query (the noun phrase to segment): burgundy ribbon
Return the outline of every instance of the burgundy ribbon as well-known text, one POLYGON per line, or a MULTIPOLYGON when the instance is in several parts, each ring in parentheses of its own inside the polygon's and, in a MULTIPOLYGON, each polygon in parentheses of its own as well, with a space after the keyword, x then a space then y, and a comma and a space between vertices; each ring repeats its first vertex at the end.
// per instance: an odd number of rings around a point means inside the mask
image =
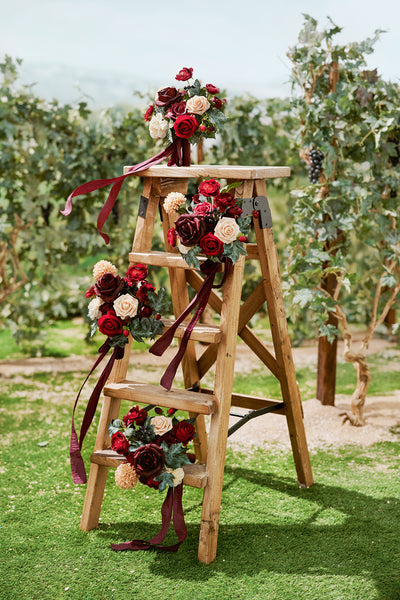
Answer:
POLYGON ((146 169, 159 163, 169 156, 168 166, 176 165, 181 166, 187 159, 184 155, 185 142, 187 144, 187 140, 180 139, 176 139, 169 146, 159 153, 143 162, 130 167, 124 175, 112 178, 93 180, 79 186, 71 193, 66 202, 64 210, 60 211, 64 216, 68 216, 72 210, 72 198, 81 195, 89 193, 112 184, 112 186, 107 199, 99 214, 97 221, 97 229, 107 245, 110 240, 108 235, 102 232, 102 228, 111 212, 123 183, 125 178, 139 171, 146 169))
POLYGON ((178 367, 186 350, 190 336, 194 328, 205 308, 208 302, 211 291, 213 287, 220 288, 223 284, 226 278, 229 267, 229 262, 226 262, 225 273, 222 281, 218 286, 213 286, 215 276, 219 266, 218 262, 207 261, 199 268, 206 276, 200 288, 195 296, 173 325, 157 340, 148 351, 157 356, 161 356, 170 345, 173 339, 175 332, 178 327, 192 310, 194 307, 198 306, 183 335, 178 351, 168 366, 160 381, 160 385, 166 389, 170 390, 178 367))
POLYGON ((184 518, 182 502, 183 488, 183 483, 174 488, 169 487, 168 492, 161 509, 162 521, 161 529, 157 535, 148 541, 137 539, 127 542, 119 544, 111 544, 111 548, 115 551, 122 551, 127 550, 134 551, 141 550, 158 549, 162 551, 175 552, 179 549, 180 545, 187 537, 187 529, 184 518), (171 516, 173 520, 173 526, 178 538, 178 542, 169 546, 163 546, 161 543, 165 538, 171 522, 171 516))
POLYGON ((114 347, 113 352, 96 385, 89 399, 80 429, 79 442, 75 428, 74 419, 75 412, 81 392, 85 384, 93 372, 107 354, 110 348, 108 340, 99 349, 100 356, 98 357, 84 381, 80 389, 74 404, 72 417, 70 447, 70 459, 73 482, 76 484, 84 484, 87 480, 86 472, 81 452, 82 445, 86 434, 91 424, 96 410, 101 392, 109 376, 115 361, 122 358, 124 353, 124 348, 118 347, 114 347))

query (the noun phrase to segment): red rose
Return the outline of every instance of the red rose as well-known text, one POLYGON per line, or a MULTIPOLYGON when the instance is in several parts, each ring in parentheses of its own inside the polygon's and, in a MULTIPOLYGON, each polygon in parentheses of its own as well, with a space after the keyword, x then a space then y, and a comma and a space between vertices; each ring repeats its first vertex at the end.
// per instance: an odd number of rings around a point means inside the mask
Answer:
POLYGON ((249 242, 248 241, 248 237, 246 236, 241 235, 240 237, 239 235, 238 241, 245 243, 249 242))
POLYGON ((199 244, 202 251, 206 254, 210 256, 217 256, 222 253, 224 249, 224 245, 222 241, 217 238, 214 234, 208 233, 200 240, 199 244))
POLYGON ((229 193, 219 193, 215 199, 215 203, 218 208, 220 212, 224 212, 226 209, 234 206, 236 201, 233 195, 229 193))
POLYGON ((230 217, 239 217, 243 212, 242 208, 241 208, 238 206, 235 206, 231 207, 227 210, 226 215, 230 217))
POLYGON ((144 117, 144 118, 146 121, 150 121, 154 111, 154 106, 152 105, 150 105, 146 111, 144 117))
POLYGON ((138 263, 130 266, 126 274, 126 280, 131 283, 143 280, 147 277, 148 273, 148 268, 144 264, 138 263))
POLYGON ((155 101, 155 104, 160 107, 164 107, 168 106, 173 103, 180 100, 183 94, 174 87, 167 87, 158 91, 157 98, 155 101))
POLYGON ((175 229, 174 228, 170 228, 167 233, 167 240, 169 245, 173 247, 177 246, 176 245, 177 239, 177 234, 175 229))
POLYGON ((200 203, 195 205, 193 209, 193 214, 202 215, 204 216, 207 213, 209 213, 213 211, 213 207, 211 203, 207 202, 202 202, 200 203))
POLYGON ((94 288, 95 294, 101 298, 105 302, 113 302, 126 283, 124 281, 120 276, 110 273, 106 273, 95 283, 94 288))
POLYGON ((129 442, 126 438, 123 433, 118 431, 119 432, 114 433, 111 438, 111 447, 113 451, 115 451, 120 454, 126 454, 129 450, 129 442))
POLYGON ((219 98, 217 97, 213 97, 212 99, 211 97, 211 101, 216 109, 221 109, 223 105, 223 101, 219 98))
POLYGON ((200 196, 198 193, 192 196, 192 200, 194 204, 198 204, 200 201, 201 203, 200 196))
POLYGON ((186 102, 182 101, 183 102, 178 102, 173 104, 170 106, 165 114, 165 117, 174 120, 179 116, 186 114, 186 102))
POLYGON ((147 302, 148 298, 148 292, 151 291, 155 291, 155 287, 147 281, 143 281, 140 286, 136 292, 136 296, 139 301, 144 303, 147 302))
POLYGON ((139 447, 135 452, 133 458, 133 465, 138 475, 147 479, 151 477, 154 477, 161 473, 162 470, 165 463, 165 457, 162 448, 156 444, 152 443, 139 447))
POLYGON ((189 138, 194 134, 198 127, 197 121, 195 117, 191 115, 181 115, 183 116, 178 116, 175 122, 173 128, 174 126, 175 134, 179 137, 185 139, 189 138))
POLYGON ((139 316, 142 317, 150 317, 151 313, 152 315, 153 310, 150 306, 146 305, 144 306, 142 306, 139 310, 139 316))
POLYGON ((205 85, 207 92, 209 92, 211 94, 218 94, 220 91, 217 87, 212 84, 206 84, 206 87, 205 85))
POLYGON ((141 483, 146 485, 151 488, 158 489, 160 485, 160 483, 159 481, 155 481, 153 477, 147 478, 143 476, 139 478, 139 480, 141 483))
POLYGON ((191 78, 192 78, 193 72, 193 68, 182 68, 179 72, 175 77, 176 80, 181 81, 186 81, 191 78))
POLYGON ((220 188, 220 184, 214 179, 209 179, 211 180, 206 180, 201 183, 198 189, 199 194, 206 196, 215 196, 219 194, 220 188))
POLYGON ((124 329, 122 321, 112 312, 108 312, 100 317, 98 321, 98 327, 100 332, 105 335, 109 337, 113 337, 122 334, 123 329, 124 329))
POLYGON ((85 296, 86 298, 90 298, 94 296, 95 294, 94 286, 93 285, 86 291, 85 296))
POLYGON ((123 417, 123 421, 126 427, 132 423, 136 423, 138 425, 143 424, 147 417, 147 411, 143 409, 139 409, 139 406, 135 406, 123 417))
POLYGON ((182 443, 182 444, 186 445, 193 439, 195 434, 195 430, 194 426, 190 423, 185 421, 181 421, 174 426, 174 433, 177 441, 182 443))
POLYGON ((200 216, 184 214, 179 217, 178 218, 175 223, 175 228, 180 240, 183 245, 188 247, 196 245, 207 231, 207 226, 204 220, 200 216))

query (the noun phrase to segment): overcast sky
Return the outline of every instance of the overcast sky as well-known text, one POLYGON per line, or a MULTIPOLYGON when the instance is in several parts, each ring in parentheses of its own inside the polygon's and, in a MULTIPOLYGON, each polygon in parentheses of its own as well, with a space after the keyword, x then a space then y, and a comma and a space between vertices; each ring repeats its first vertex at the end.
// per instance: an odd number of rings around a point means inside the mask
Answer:
POLYGON ((174 75, 183 66, 194 67, 194 74, 205 83, 212 83, 233 93, 247 91, 259 96, 289 95, 290 89, 288 82, 290 66, 286 56, 287 48, 295 44, 303 21, 302 13, 308 13, 326 26, 328 14, 343 30, 340 41, 359 41, 372 35, 376 29, 385 29, 370 62, 370 68, 376 67, 388 79, 400 81, 400 2, 396 0, 284 0, 271 2, 267 0, 154 0, 150 1, 128 0, 0 0, 0 55, 6 54, 24 59, 24 79, 34 78, 40 83, 51 87, 51 93, 65 101, 65 89, 71 89, 71 98, 77 95, 77 87, 94 97, 95 104, 101 102, 101 96, 113 95, 122 102, 130 102, 134 88, 146 92, 151 88, 174 84, 174 75), (100 89, 92 85, 91 80, 102 81, 100 89))

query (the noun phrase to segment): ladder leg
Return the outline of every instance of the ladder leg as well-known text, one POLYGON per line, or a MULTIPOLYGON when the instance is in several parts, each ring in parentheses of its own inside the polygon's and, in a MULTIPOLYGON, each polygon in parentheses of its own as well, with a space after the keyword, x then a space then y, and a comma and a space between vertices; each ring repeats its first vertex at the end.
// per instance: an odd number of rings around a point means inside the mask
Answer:
POLYGON ((243 256, 235 265, 232 274, 228 276, 224 286, 224 299, 221 314, 221 328, 225 333, 219 345, 216 366, 214 394, 217 402, 217 413, 211 417, 207 465, 208 481, 204 491, 202 515, 200 531, 198 557, 201 562, 208 564, 212 562, 216 556, 219 522, 228 427, 229 423, 229 413, 231 402, 237 334, 239 318, 244 262, 243 256))
POLYGON ((80 528, 85 531, 88 531, 97 527, 100 515, 102 503, 107 477, 109 467, 103 465, 91 464, 90 472, 88 482, 83 509, 80 525, 80 528))

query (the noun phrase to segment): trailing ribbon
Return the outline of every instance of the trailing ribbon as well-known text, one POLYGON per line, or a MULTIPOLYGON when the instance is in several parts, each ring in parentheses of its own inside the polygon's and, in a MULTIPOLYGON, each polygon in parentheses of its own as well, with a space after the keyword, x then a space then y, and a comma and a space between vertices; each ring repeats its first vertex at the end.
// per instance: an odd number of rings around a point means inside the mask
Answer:
POLYGON ((149 352, 157 356, 161 356, 170 345, 173 339, 175 331, 193 309, 198 306, 193 316, 186 329, 180 344, 178 351, 167 368, 160 381, 161 386, 168 390, 170 390, 178 367, 182 359, 188 343, 191 334, 194 328, 205 308, 208 302, 210 294, 213 288, 218 288, 222 287, 228 273, 230 261, 225 262, 225 272, 222 282, 216 286, 213 285, 216 273, 219 267, 219 263, 208 260, 199 268, 206 276, 200 288, 195 296, 173 325, 157 340, 149 350, 149 352))
POLYGON ((77 484, 84 484, 87 480, 86 472, 81 452, 82 445, 86 434, 91 424, 96 410, 101 392, 110 374, 115 361, 122 358, 124 353, 124 348, 118 347, 114 347, 112 354, 100 377, 88 401, 80 430, 79 441, 75 430, 74 417, 80 395, 85 384, 93 372, 107 354, 111 347, 108 340, 99 348, 100 357, 98 357, 84 381, 80 389, 74 404, 72 417, 70 447, 70 459, 73 482, 77 484))
POLYGON ((188 141, 180 138, 175 140, 169 146, 159 153, 143 162, 130 167, 128 171, 123 175, 114 178, 93 180, 79 186, 71 193, 66 202, 64 210, 60 211, 64 216, 68 216, 72 210, 72 198, 81 195, 89 193, 112 184, 108 197, 99 214, 97 221, 97 229, 107 245, 110 240, 108 235, 102 232, 102 228, 111 212, 123 183, 125 178, 139 171, 146 169, 159 163, 169 156, 168 166, 176 165, 180 166, 185 163, 190 164, 190 153, 188 159, 188 153, 185 144, 188 145, 188 141))
POLYGON ((161 529, 157 535, 148 541, 138 539, 119 544, 111 544, 111 548, 115 551, 123 551, 128 550, 132 551, 141 550, 157 549, 162 551, 175 552, 179 549, 180 545, 187 537, 187 529, 184 518, 182 502, 183 488, 183 483, 174 488, 169 487, 168 492, 161 509, 162 521, 161 529), (178 542, 169 546, 163 546, 161 543, 165 538, 171 522, 171 516, 173 520, 173 526, 178 538, 178 542))

